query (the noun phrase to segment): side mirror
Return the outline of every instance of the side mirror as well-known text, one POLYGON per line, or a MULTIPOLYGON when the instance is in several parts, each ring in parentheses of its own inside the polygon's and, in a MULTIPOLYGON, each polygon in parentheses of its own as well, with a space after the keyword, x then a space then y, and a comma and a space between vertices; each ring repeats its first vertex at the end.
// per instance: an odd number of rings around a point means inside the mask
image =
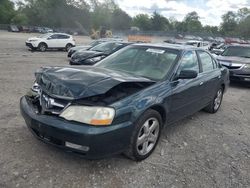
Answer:
POLYGON ((197 77, 198 73, 196 71, 190 70, 182 70, 178 76, 177 75, 177 79, 192 79, 197 77))
POLYGON ((47 38, 47 40, 51 40, 53 38, 51 36, 47 38))

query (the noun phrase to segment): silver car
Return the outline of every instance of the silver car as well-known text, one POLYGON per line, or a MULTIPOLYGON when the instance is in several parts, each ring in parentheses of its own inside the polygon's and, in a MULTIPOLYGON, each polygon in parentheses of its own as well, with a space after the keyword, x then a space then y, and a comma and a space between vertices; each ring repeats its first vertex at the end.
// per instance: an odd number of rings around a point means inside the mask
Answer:
POLYGON ((231 46, 228 46, 223 53, 219 56, 217 56, 217 60, 219 61, 221 65, 226 67, 229 69, 230 73, 230 80, 245 81, 246 81, 250 82, 250 45, 235 45, 231 46))

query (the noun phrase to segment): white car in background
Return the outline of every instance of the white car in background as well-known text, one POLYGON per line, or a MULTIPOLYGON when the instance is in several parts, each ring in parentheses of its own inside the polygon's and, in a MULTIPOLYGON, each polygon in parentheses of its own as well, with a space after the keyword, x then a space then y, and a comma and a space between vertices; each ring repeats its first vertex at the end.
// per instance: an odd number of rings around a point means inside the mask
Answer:
POLYGON ((33 50, 38 50, 43 52, 47 50, 48 49, 64 49, 67 51, 72 47, 76 46, 75 45, 75 41, 72 36, 64 33, 49 33, 36 37, 29 38, 26 42, 26 46, 27 46, 33 50))
POLYGON ((184 44, 189 45, 191 45, 196 47, 201 48, 205 50, 208 50, 210 46, 210 43, 205 41, 201 41, 191 40, 189 41, 188 41, 184 44))

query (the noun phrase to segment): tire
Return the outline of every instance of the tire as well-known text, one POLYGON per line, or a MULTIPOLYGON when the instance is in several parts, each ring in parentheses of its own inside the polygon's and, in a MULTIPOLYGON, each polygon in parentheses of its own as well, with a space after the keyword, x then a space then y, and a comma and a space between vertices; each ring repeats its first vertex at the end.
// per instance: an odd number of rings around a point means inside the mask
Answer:
POLYGON ((68 52, 70 48, 74 47, 73 46, 73 45, 69 43, 65 46, 65 50, 68 52))
POLYGON ((135 126, 130 140, 130 144, 128 148, 124 153, 127 157, 135 161, 140 161, 145 159, 149 156, 151 155, 157 145, 158 142, 160 137, 162 126, 162 118, 160 114, 156 111, 151 109, 149 109, 141 115, 134 125, 135 126))
POLYGON ((216 113, 219 109, 221 105, 223 97, 223 91, 224 91, 222 87, 220 87, 217 91, 215 96, 213 100, 208 104, 209 105, 205 107, 204 110, 205 111, 209 113, 216 113))
POLYGON ((38 46, 38 50, 42 52, 45 52, 47 49, 47 45, 44 43, 40 43, 38 46))

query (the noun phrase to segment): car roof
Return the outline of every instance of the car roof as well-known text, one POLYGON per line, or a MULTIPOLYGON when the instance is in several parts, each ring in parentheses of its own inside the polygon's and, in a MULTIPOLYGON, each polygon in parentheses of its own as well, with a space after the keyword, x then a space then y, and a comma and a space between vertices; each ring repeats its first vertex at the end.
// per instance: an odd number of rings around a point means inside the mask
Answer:
POLYGON ((72 36, 66 33, 58 33, 50 32, 52 33, 47 33, 52 35, 57 34, 63 35, 72 36))
POLYGON ((154 43, 156 44, 148 43, 137 43, 132 45, 139 46, 152 47, 156 47, 165 48, 178 50, 182 51, 191 50, 201 50, 201 48, 196 47, 188 45, 175 44, 163 43, 154 43))

